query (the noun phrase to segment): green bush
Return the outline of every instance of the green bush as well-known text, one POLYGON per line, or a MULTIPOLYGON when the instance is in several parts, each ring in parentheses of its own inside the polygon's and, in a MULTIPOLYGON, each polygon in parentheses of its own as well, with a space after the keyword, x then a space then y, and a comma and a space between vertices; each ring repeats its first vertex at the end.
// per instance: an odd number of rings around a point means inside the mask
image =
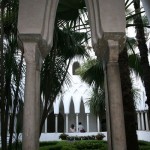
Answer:
POLYGON ((143 141, 139 141, 139 146, 140 150, 150 150, 150 142, 143 141))
MULTIPOLYGON (((92 140, 80 140, 76 141, 74 140, 72 141, 64 141, 50 142, 44 142, 41 144, 39 145, 44 145, 45 143, 45 146, 41 147, 40 146, 40 150, 100 150, 98 149, 102 150, 106 150, 108 149, 107 147, 107 143, 106 141, 92 140), (48 144, 49 143, 49 146, 48 144)), ((150 142, 140 141, 139 142, 139 149, 142 150, 150 150, 150 142)))
POLYGON ((70 136, 64 133, 62 133, 61 135, 60 133, 59 139, 66 140, 67 140, 67 137, 70 136))
POLYGON ((38 150, 49 150, 50 146, 49 144, 48 146, 39 147, 41 148, 38 150))
POLYGON ((97 140, 101 140, 106 136, 104 134, 100 133, 99 133, 95 136, 97 140))
POLYGON ((51 145, 54 145, 58 143, 57 141, 53 141, 51 142, 40 142, 40 147, 51 145))
POLYGON ((87 140, 89 141, 82 141, 76 142, 74 143, 76 147, 76 148, 81 150, 82 149, 89 149, 89 150, 93 149, 97 149, 106 148, 106 144, 102 143, 104 142, 97 141, 93 140, 95 141, 91 140, 93 141, 87 140))
POLYGON ((49 150, 62 150, 62 145, 51 145, 53 146, 49 147, 49 150))
POLYGON ((141 146, 144 145, 149 145, 150 147, 150 143, 145 141, 140 141, 138 142, 141 146))

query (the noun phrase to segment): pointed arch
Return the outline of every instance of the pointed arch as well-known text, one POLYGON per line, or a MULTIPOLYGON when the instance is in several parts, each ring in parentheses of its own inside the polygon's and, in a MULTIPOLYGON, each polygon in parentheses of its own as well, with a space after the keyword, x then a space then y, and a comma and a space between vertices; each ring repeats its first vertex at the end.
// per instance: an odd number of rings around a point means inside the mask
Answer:
POLYGON ((85 104, 82 97, 81 96, 80 107, 80 113, 85 113, 85 104))
POLYGON ((48 133, 52 133, 55 132, 55 116, 53 111, 48 115, 47 120, 47 131, 48 133))
POLYGON ((63 113, 64 115, 64 105, 63 100, 60 100, 59 107, 59 113, 63 113))
POLYGON ((73 100, 71 96, 71 99, 69 109, 69 113, 75 113, 75 110, 73 100))
POLYGON ((71 98, 69 109, 69 111, 68 118, 69 122, 68 126, 70 127, 72 123, 73 124, 75 125, 76 123, 75 117, 76 119, 76 117, 74 103, 72 97, 71 98))
POLYGON ((85 0, 86 5, 87 7, 90 24, 91 30, 92 41, 93 49, 98 43, 98 39, 101 39, 103 35, 103 33, 100 17, 101 17, 100 14, 100 1, 96 0, 97 1, 85 0))
POLYGON ((19 5, 18 21, 18 25, 19 35, 23 42, 27 42, 28 41, 33 42, 37 42, 42 55, 43 55, 44 58, 48 53, 48 52, 51 48, 53 44, 53 34, 55 18, 58 4, 59 0, 42 0, 42 2, 41 4, 41 0, 20 0, 19 5), (34 5, 34 10, 33 8, 34 5))
POLYGON ((59 109, 58 120, 58 132, 64 132, 64 116, 65 118, 64 111, 64 104, 62 100, 61 100, 59 105, 59 109))
POLYGON ((126 24, 125 15, 124 0, 113 0, 115 1, 109 0, 104 0, 106 1, 100 0, 85 0, 86 5, 87 7, 89 19, 91 30, 92 41, 92 45, 94 49, 97 56, 103 59, 107 50, 107 46, 108 46, 107 40, 111 40, 114 39, 119 41, 120 45, 122 45, 125 40, 125 28, 126 24), (111 5, 111 10, 110 8, 111 5), (111 21, 114 20, 116 21, 111 21), (119 12, 119 16, 118 14, 119 12))

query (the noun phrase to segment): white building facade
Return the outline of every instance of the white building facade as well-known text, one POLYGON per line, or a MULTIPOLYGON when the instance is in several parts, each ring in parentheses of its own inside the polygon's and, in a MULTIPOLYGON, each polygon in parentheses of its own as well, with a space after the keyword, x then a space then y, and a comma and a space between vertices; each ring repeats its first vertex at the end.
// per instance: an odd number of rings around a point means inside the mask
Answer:
POLYGON ((79 65, 79 67, 81 62, 74 60, 71 64, 69 68, 69 73, 71 76, 71 86, 65 86, 62 94, 58 95, 53 105, 53 111, 50 112, 48 117, 45 122, 45 126, 44 127, 43 132, 47 133, 58 132, 64 132, 69 133, 71 124, 74 124, 76 128, 76 132, 78 132, 78 123, 81 122, 86 132, 95 132, 106 131, 106 123, 105 125, 106 120, 104 118, 103 123, 103 128, 101 125, 100 121, 99 116, 96 116, 90 112, 90 108, 88 102, 91 95, 91 89, 89 85, 82 81, 81 82, 80 76, 75 74, 74 71, 76 67, 76 65, 79 65))

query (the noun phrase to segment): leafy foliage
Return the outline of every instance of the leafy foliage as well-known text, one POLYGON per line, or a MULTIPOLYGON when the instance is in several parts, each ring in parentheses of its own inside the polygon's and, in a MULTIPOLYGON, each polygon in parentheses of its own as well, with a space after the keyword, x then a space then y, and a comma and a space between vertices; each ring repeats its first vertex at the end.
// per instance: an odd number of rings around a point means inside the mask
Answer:
MULTIPOLYGON (((47 116, 57 95, 62 91, 62 88, 64 84, 65 83, 69 84, 70 82, 68 71, 68 68, 72 59, 76 57, 88 57, 88 53, 87 53, 85 48, 85 44, 87 41, 87 36, 86 32, 78 32, 80 31, 75 29, 77 28, 79 22, 76 22, 77 18, 65 18, 59 15, 60 11, 65 14, 66 12, 71 11, 70 8, 71 7, 70 3, 66 3, 66 1, 60 1, 55 22, 55 27, 53 41, 53 46, 48 55, 45 59, 43 65, 42 64, 41 77, 41 93, 43 96, 43 100, 42 98, 43 104, 43 109, 41 122, 40 129, 42 132, 42 127, 47 116)), ((82 7, 78 7, 77 8, 73 8, 78 12, 80 10, 78 9, 82 7)), ((82 1, 74 1, 75 4, 77 4, 81 2, 82 1)), ((79 18, 80 14, 81 13, 78 13, 79 18)), ((68 16, 73 14, 70 13, 68 16)))
POLYGON ((104 73, 102 65, 102 62, 99 61, 95 59, 88 59, 80 68, 76 70, 77 74, 79 74, 80 75, 82 80, 92 86, 93 88, 91 95, 91 97, 87 102, 90 107, 92 114, 99 115, 101 119, 104 117, 105 113, 105 95, 103 87, 104 83, 104 73))
POLYGON ((13 138, 15 117, 22 108, 23 107, 19 104, 22 103, 23 105, 23 80, 24 70, 23 59, 23 55, 22 50, 23 51, 22 45, 19 45, 18 42, 19 39, 17 35, 18 32, 17 27, 18 11, 19 1, 17 0, 12 0, 8 1, 6 0, 2 0, 1 3, 0 11, 1 17, 1 24, 0 28, 1 32, 0 40, 1 42, 0 57, 0 83, 1 87, 0 88, 0 100, 1 108, 0 106, 1 112, 1 131, 2 145, 2 149, 7 149, 7 135, 8 131, 7 131, 9 128, 9 149, 11 149, 12 145, 12 140, 13 138), (8 125, 8 123, 10 119, 10 123, 8 125), (21 48, 22 51, 20 51, 21 48))
POLYGON ((79 73, 80 75, 82 80, 89 84, 90 85, 92 85, 98 87, 100 86, 103 87, 104 81, 104 74, 103 69, 102 62, 99 61, 95 59, 89 59, 76 71, 78 75, 79 73))

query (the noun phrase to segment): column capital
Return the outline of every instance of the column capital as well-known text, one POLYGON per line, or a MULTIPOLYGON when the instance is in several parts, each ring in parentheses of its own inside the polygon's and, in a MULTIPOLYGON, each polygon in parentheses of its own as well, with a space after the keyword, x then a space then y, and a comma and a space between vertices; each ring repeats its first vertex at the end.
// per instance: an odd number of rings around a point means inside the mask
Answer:
POLYGON ((36 43, 36 48, 37 46, 40 52, 42 57, 45 58, 47 55, 49 51, 49 49, 51 49, 50 45, 49 47, 47 43, 43 38, 42 40, 42 36, 39 34, 35 34, 29 33, 31 34, 19 34, 20 39, 24 42, 22 43, 36 43))
MULTIPOLYGON (((96 45, 94 46, 95 52, 98 58, 98 59, 103 60, 105 63, 107 62, 110 61, 111 58, 112 58, 112 54, 113 54, 113 57, 114 57, 114 55, 116 56, 115 60, 114 60, 114 58, 113 58, 113 61, 115 61, 115 62, 118 61, 118 56, 117 56, 121 50, 124 48, 124 45, 125 45, 125 39, 126 39, 125 34, 124 32, 115 32, 115 33, 108 32, 103 34, 103 37, 101 39, 99 39, 99 41, 98 41, 98 45, 96 45), (115 51, 112 51, 111 49, 114 49, 115 48, 115 51), (115 54, 113 54, 115 52, 115 54), (111 54, 110 54, 111 53, 111 54)), ((112 61, 112 60, 111 61, 112 61)))
POLYGON ((38 47, 37 42, 23 42, 24 46, 24 52, 25 60, 27 64, 30 64, 30 66, 35 66, 37 70, 40 70, 41 69, 42 61, 42 57, 40 51, 38 47))
POLYGON ((108 55, 108 62, 118 62, 119 52, 119 42, 117 41, 112 40, 108 40, 108 48, 109 46, 108 52, 109 50, 108 55))

